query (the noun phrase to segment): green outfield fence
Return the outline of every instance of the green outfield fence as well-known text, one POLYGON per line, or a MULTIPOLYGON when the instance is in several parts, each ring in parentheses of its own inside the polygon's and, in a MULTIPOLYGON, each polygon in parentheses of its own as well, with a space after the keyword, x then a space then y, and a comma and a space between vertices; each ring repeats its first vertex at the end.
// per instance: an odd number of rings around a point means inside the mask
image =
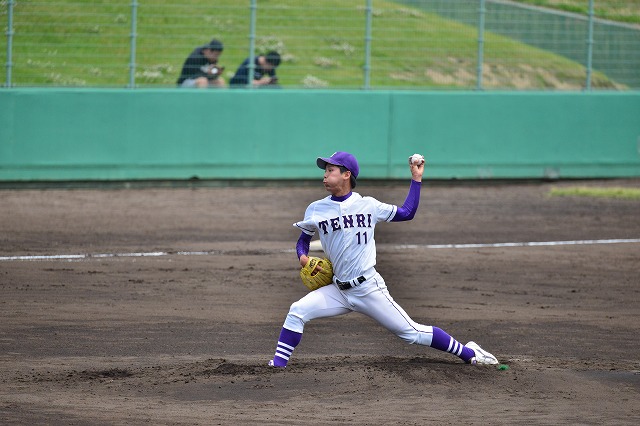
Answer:
POLYGON ((321 172, 315 165, 315 159, 343 149, 354 153, 361 162, 360 179, 409 179, 407 157, 416 152, 426 155, 428 166, 424 176, 429 179, 546 179, 640 177, 640 92, 504 92, 458 91, 420 92, 416 91, 264 90, 87 89, 13 88, 0 91, 0 181, 22 182, 37 181, 173 180, 203 179, 216 180, 284 180, 321 179, 321 172))
MULTIPOLYGON (((4 20, 0 42, 0 62, 5 65, 2 84, 5 88, 22 87, 163 88, 174 87, 183 61, 193 48, 217 37, 225 43, 221 64, 227 67, 223 76, 228 79, 243 59, 274 49, 283 55, 283 63, 278 72, 283 88, 434 90, 636 90, 640 88, 640 26, 595 18, 599 0, 584 0, 589 13, 583 15, 530 6, 516 2, 489 0, 416 0, 394 1, 370 0, 287 0, 273 1, 251 0, 187 0, 179 2, 164 0, 119 0, 99 1, 77 0, 0 0, 0 19, 4 20)), ((640 9, 638 2, 628 1, 629 7, 640 9)))

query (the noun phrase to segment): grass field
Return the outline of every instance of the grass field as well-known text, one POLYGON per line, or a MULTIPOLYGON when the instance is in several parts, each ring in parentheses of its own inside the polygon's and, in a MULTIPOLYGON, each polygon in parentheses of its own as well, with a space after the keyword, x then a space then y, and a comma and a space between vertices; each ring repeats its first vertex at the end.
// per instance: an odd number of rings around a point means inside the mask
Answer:
POLYGON ((640 199, 640 188, 607 187, 571 187, 567 188, 555 188, 551 189, 550 194, 552 196, 568 196, 581 197, 604 198, 629 199, 640 199))
MULTIPOLYGON (((12 84, 18 86, 127 86, 130 74, 131 1, 127 0, 98 1, 56 0, 52 2, 16 2, 14 12, 14 23, 12 84)), ((260 2, 256 43, 257 52, 275 48, 284 55, 284 65, 279 73, 281 83, 288 87, 360 88, 363 84, 365 11, 363 1, 324 0, 320 3, 306 0, 283 0, 276 3, 260 2)), ((371 53, 371 88, 426 88, 461 89, 476 88, 477 29, 389 1, 375 1, 372 26, 374 36, 371 53)), ((177 4, 164 0, 149 2, 140 2, 137 12, 135 81, 138 86, 173 86, 185 58, 194 47, 208 41, 213 35, 225 41, 226 49, 222 60, 228 78, 248 52, 249 2, 223 0, 212 3, 205 0, 191 0, 177 4)), ((585 79, 585 67, 563 57, 517 42, 509 38, 489 33, 485 35, 483 85, 487 88, 548 89, 581 89, 585 79)), ((603 17, 640 17, 640 6, 630 1, 598 1, 597 15, 603 17)), ((597 88, 613 88, 617 85, 601 74, 594 73, 591 84, 597 88)), ((544 6, 575 9, 580 2, 543 1, 544 6)), ((6 63, 6 49, 0 49, 0 62, 6 63)), ((6 17, 7 1, 2 3, 2 17, 6 17)), ((0 44, 7 43, 4 31, 0 44)))
MULTIPOLYGON (((594 16, 598 18, 611 20, 621 22, 640 24, 640 3, 636 0, 595 0, 594 5, 594 16)), ((516 2, 529 4, 587 15, 589 10, 589 0, 519 0, 516 2)))

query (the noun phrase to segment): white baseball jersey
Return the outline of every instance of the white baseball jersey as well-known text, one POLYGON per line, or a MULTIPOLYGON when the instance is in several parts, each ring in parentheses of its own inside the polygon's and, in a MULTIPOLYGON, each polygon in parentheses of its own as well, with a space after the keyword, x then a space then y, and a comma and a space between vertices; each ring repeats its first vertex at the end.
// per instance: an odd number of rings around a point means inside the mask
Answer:
POLYGON ((304 220, 293 224, 312 237, 317 231, 323 248, 333 265, 335 277, 341 281, 348 281, 361 276, 376 265, 376 251, 374 235, 376 223, 383 221, 390 222, 397 212, 397 206, 380 202, 372 197, 363 197, 358 193, 353 192, 350 197, 343 201, 335 201, 329 196, 310 204, 305 213, 304 220))
POLYGON ((365 314, 373 319, 405 341, 430 346, 433 336, 433 327, 417 323, 393 300, 381 275, 375 271, 376 251, 374 236, 375 226, 379 221, 410 220, 417 209, 419 197, 420 184, 412 181, 409 194, 401 209, 394 205, 383 203, 371 197, 364 197, 354 192, 346 200, 336 201, 330 196, 314 202, 306 210, 304 220, 293 224, 310 237, 318 233, 325 252, 333 264, 334 274, 338 280, 352 284, 356 281, 356 286, 343 291, 338 285, 328 285, 308 293, 302 298, 292 304, 282 328, 297 333, 303 333, 305 324, 313 319, 337 316, 355 311, 365 314), (360 275, 365 277, 364 281, 359 280, 360 275))

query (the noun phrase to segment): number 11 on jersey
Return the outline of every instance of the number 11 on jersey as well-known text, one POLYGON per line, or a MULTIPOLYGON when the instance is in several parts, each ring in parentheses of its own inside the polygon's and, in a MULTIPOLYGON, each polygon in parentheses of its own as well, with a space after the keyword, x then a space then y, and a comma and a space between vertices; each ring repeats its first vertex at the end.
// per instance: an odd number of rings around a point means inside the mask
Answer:
POLYGON ((357 232, 356 234, 359 246, 361 244, 367 244, 368 240, 367 236, 367 232, 366 231, 364 232, 357 232))

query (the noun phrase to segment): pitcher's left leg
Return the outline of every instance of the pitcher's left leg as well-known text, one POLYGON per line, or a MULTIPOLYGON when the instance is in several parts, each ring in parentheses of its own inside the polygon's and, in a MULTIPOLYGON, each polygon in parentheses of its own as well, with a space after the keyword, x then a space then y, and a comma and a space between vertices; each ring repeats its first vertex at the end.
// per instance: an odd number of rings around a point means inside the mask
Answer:
POLYGON ((359 303, 356 303, 356 311, 366 314, 403 340, 411 344, 417 344, 427 346, 456 355, 465 362, 469 362, 474 358, 475 354, 473 350, 463 345, 440 328, 414 322, 401 306, 396 303, 390 294, 383 279, 375 277, 377 288, 360 299, 359 303))

